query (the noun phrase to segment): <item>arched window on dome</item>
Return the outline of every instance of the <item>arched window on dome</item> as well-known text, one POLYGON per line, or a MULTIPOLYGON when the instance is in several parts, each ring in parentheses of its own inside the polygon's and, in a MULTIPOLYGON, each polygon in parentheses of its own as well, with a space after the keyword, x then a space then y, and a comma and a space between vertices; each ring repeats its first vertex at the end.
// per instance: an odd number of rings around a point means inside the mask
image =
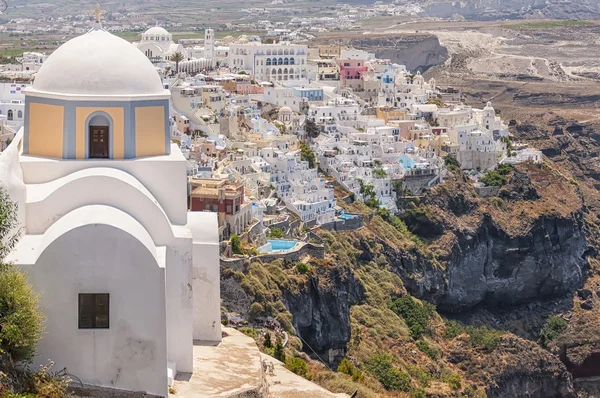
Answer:
POLYGON ((87 133, 86 140, 86 158, 93 159, 112 158, 112 149, 111 144, 113 137, 113 125, 112 120, 108 114, 100 111, 91 114, 86 121, 86 129, 87 133))
POLYGON ((17 119, 21 119, 23 118, 23 114, 21 110, 18 110, 17 115, 17 119))
POLYGON ((7 119, 9 120, 13 120, 13 111, 9 109, 7 115, 7 119))

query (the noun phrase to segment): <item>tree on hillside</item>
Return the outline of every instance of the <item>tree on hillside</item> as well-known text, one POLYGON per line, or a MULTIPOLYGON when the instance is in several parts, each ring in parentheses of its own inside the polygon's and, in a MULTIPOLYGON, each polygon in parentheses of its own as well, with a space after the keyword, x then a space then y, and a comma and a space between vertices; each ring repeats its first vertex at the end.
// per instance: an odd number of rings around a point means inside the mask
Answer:
POLYGON ((27 362, 33 359, 36 347, 43 331, 43 316, 39 310, 38 305, 39 298, 29 284, 25 275, 19 269, 4 261, 6 257, 14 247, 18 241, 19 236, 16 204, 11 201, 7 193, 0 188, 0 352, 5 352, 15 362, 27 362))
POLYGON ((300 141, 299 145, 301 150, 301 160, 303 161, 307 161, 309 164, 309 168, 314 168, 316 165, 316 157, 314 153, 307 143, 300 141))
POLYGON ((178 72, 179 74, 179 66, 180 62, 184 61, 185 59, 184 55, 180 52, 177 52, 172 55, 171 55, 169 59, 171 62, 175 62, 176 66, 175 70, 177 74, 178 72))
POLYGON ((320 132, 319 128, 314 121, 310 119, 306 119, 304 127, 308 137, 312 139, 317 138, 320 134, 320 132))

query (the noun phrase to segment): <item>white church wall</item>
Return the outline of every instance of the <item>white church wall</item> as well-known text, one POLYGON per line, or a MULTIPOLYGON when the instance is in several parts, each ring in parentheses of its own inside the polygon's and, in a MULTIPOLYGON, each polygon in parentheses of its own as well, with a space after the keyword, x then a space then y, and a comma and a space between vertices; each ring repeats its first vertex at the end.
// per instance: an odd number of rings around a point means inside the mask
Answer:
POLYGON ((193 237, 193 264, 192 275, 193 279, 194 321, 194 329, 193 334, 194 340, 221 341, 220 304, 220 252, 217 213, 207 212, 189 212, 188 217, 188 225, 193 237))
POLYGON ((86 205, 92 204, 108 205, 121 210, 133 216, 143 224, 146 229, 150 233, 155 244, 160 245, 170 244, 173 240, 173 234, 167 216, 158 202, 154 197, 134 176, 121 170, 99 167, 80 170, 74 173, 50 182, 31 186, 28 192, 27 215, 27 232, 35 234, 44 233, 56 220, 56 214, 66 214, 73 210, 86 205))
POLYGON ((42 295, 41 306, 47 316, 46 329, 37 351, 44 354, 36 358, 35 365, 46 363, 51 357, 57 369, 63 367, 86 383, 130 390, 143 390, 163 396, 167 395, 167 364, 165 286, 165 249, 153 247, 151 238, 137 221, 119 210, 105 206, 88 206, 69 213, 54 224, 40 240, 38 236, 28 235, 22 239, 13 255, 16 263, 29 274, 33 286, 42 295), (78 297, 79 293, 110 293, 110 329, 78 329, 78 297), (33 260, 30 254, 39 249, 37 260, 28 263, 20 260, 33 260))
MULTIPOLYGON (((192 241, 190 231, 184 227, 175 227, 175 241, 169 245, 166 252, 167 260, 166 274, 167 322, 168 360, 176 366, 174 373, 180 372, 193 373, 193 324, 194 310, 193 306, 192 267, 190 255, 192 251, 192 241)), ((196 310, 202 311, 201 307, 196 310)))
POLYGON ((64 177, 77 171, 92 168, 110 168, 122 170, 132 175, 143 184, 159 203, 164 210, 172 224, 184 226, 187 222, 187 182, 186 171, 187 163, 176 144, 171 145, 171 154, 167 156, 141 158, 133 160, 94 160, 90 159, 82 160, 68 160, 54 159, 26 156, 21 156, 21 166, 23 170, 25 184, 39 184, 49 182, 64 177))

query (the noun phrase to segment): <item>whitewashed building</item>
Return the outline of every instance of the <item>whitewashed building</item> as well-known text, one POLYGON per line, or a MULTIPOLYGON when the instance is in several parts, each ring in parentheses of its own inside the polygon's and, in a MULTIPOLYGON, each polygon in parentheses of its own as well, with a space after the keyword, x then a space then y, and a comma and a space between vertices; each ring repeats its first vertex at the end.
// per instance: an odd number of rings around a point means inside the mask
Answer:
POLYGON ((172 35, 162 27, 156 26, 149 29, 142 34, 142 40, 138 43, 134 43, 140 51, 141 51, 152 61, 156 63, 168 61, 171 56, 176 53, 184 53, 184 47, 180 44, 173 42, 172 35))
POLYGON ((234 43, 229 46, 229 67, 235 70, 245 71, 254 76, 257 81, 299 81, 308 79, 306 69, 308 49, 306 45, 298 45, 289 43, 265 44, 258 42, 248 42, 246 43, 234 43))
POLYGON ((8 259, 25 271, 40 297, 40 307, 46 317, 45 332, 38 346, 34 365, 45 364, 50 357, 58 370, 64 368, 87 384, 165 396, 177 372, 193 372, 193 340, 221 341, 220 310, 218 225, 214 213, 187 213, 187 163, 178 146, 170 142, 169 97, 152 63, 131 44, 103 30, 97 20, 93 29, 58 48, 43 64, 32 87, 25 90, 25 125, 0 157, 0 185, 18 205, 18 218, 24 234, 8 259))

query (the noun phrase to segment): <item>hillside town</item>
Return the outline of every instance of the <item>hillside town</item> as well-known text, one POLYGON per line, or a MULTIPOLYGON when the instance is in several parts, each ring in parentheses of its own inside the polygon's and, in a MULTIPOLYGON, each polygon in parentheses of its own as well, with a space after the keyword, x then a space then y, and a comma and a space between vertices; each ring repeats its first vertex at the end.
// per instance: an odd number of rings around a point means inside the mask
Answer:
MULTIPOLYGON (((475 186, 480 187, 479 177, 499 164, 515 164, 527 161, 541 163, 541 152, 510 141, 507 124, 489 102, 482 110, 464 105, 459 92, 449 87, 438 87, 434 79, 426 81, 421 74, 362 50, 337 46, 311 46, 294 41, 288 35, 216 39, 214 30, 207 28, 202 46, 176 44, 167 29, 155 26, 142 33, 140 41, 132 44, 150 60, 172 94, 170 110, 171 139, 179 145, 186 159, 189 182, 189 210, 218 213, 220 239, 225 241, 258 223, 265 232, 282 220, 297 219, 305 226, 326 225, 346 217, 336 202, 333 185, 340 185, 352 198, 397 213, 398 199, 405 196, 417 196, 443 181, 448 172, 444 159, 449 156, 455 158, 464 170, 470 170, 475 186)), ((1 148, 5 148, 22 125, 25 109, 23 93, 30 84, 24 80, 0 84, 1 148)), ((14 72, 34 78, 46 58, 44 54, 24 53, 19 72, 4 71, 5 78, 14 72)))
MULTIPOLYGON (((462 30, 458 13, 469 4, 406 0, 363 2, 280 0, 242 4, 170 4, 168 8, 150 1, 78 8, 51 2, 0 7, 0 397, 284 397, 305 398, 571 396, 575 388, 596 390, 599 373, 592 358, 600 353, 600 340, 588 338, 599 322, 595 314, 600 307, 599 253, 598 134, 571 108, 564 114, 541 105, 540 81, 523 75, 501 87, 500 73, 485 84, 467 76, 480 60, 460 58, 477 46, 459 41, 438 52, 452 40, 447 31, 431 33, 438 21, 430 11, 449 14, 448 25, 462 30), (370 31, 385 22, 388 40, 370 31), (419 42, 419 51, 399 50, 419 42), (400 43, 391 29, 403 29, 400 43), (529 100, 534 106, 517 109, 529 100)), ((501 40, 530 42, 534 30, 513 29, 501 40)), ((519 56, 535 73, 556 64, 519 56)), ((507 69, 503 56, 489 47, 490 66, 507 69)), ((568 29, 583 25, 568 20, 568 29)))

